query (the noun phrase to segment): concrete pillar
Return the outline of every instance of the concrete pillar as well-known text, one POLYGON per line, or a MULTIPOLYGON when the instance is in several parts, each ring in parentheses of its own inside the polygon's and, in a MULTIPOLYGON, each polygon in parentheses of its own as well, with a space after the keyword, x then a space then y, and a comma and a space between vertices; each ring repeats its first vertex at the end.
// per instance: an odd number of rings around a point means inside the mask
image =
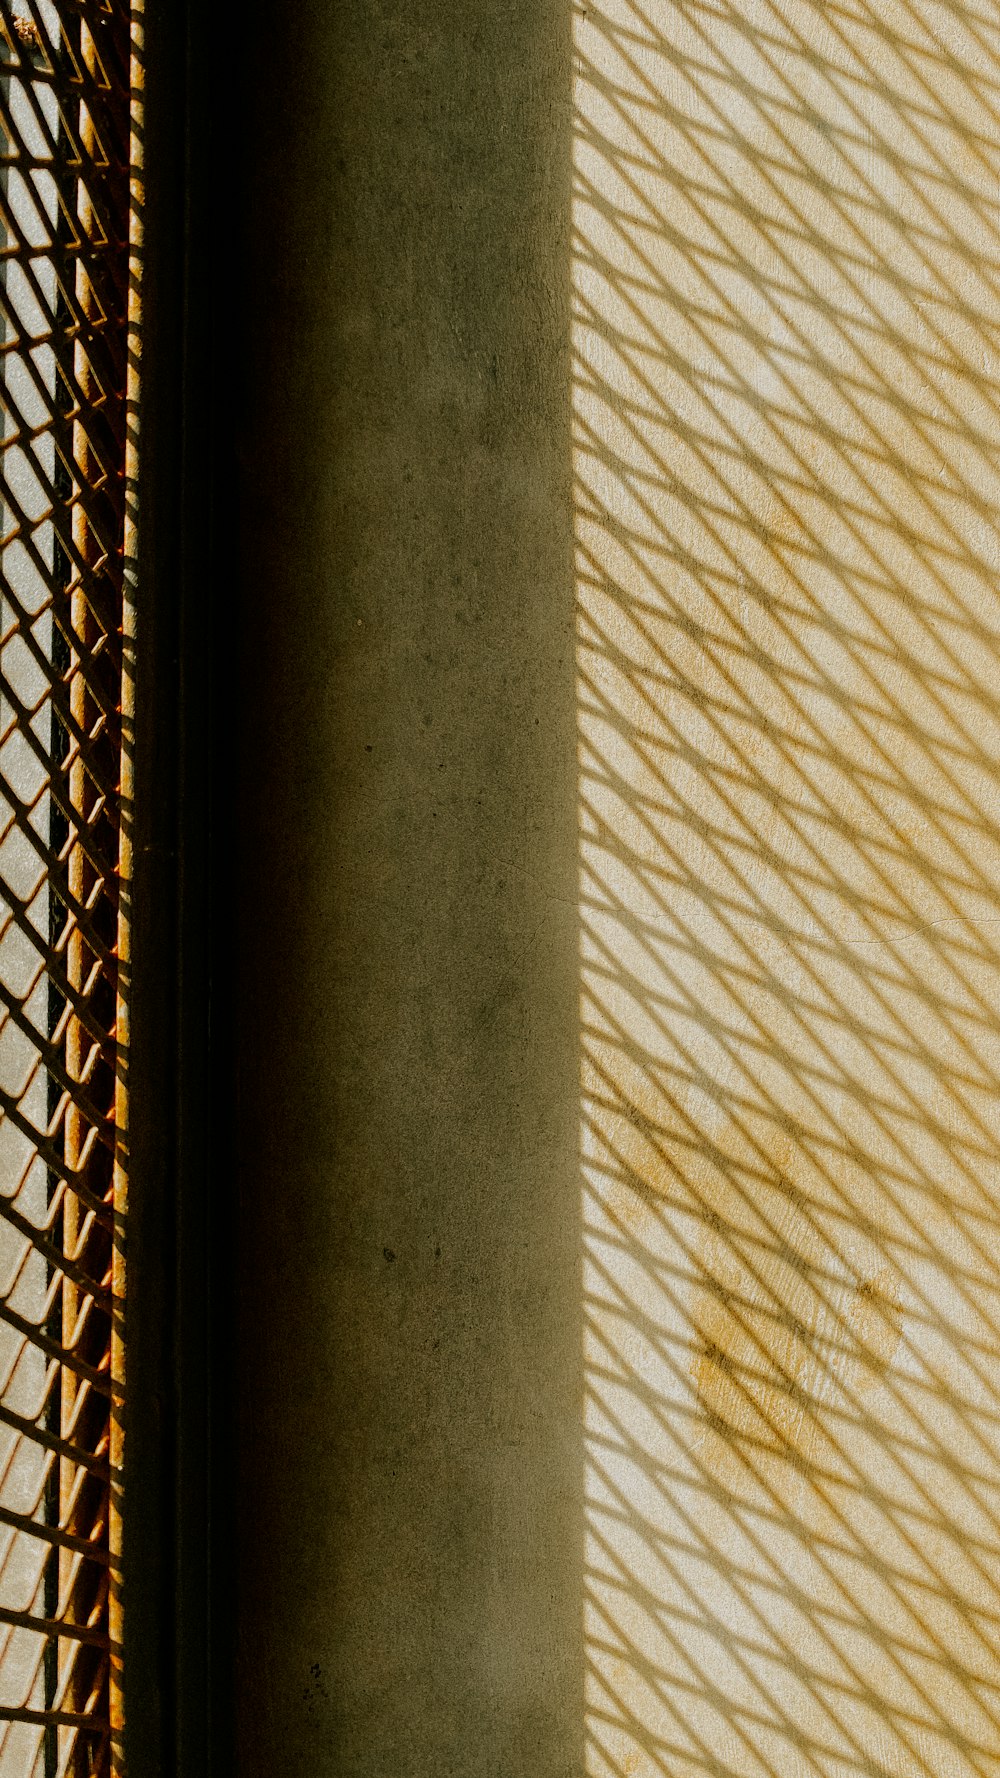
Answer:
POLYGON ((252 324, 243 437, 245 511, 240 628, 244 770, 240 1115, 242 1139, 243 1567, 240 1723, 244 1774, 486 1778, 579 1774, 582 1756, 581 1484, 574 663, 569 427, 570 17, 562 1, 300 4, 261 17, 252 54, 258 96, 247 229, 252 324))

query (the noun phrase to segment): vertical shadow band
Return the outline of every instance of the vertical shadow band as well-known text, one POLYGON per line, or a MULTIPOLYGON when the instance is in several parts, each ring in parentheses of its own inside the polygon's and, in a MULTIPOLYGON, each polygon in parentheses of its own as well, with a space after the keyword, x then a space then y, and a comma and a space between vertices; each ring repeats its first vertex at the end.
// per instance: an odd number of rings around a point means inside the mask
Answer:
POLYGON ((581 1520, 574 657, 569 488, 569 22, 565 3, 300 4, 253 9, 244 240, 248 323, 241 433, 240 773, 241 1588, 240 1719, 245 1773, 578 1775, 582 1765, 581 1520))

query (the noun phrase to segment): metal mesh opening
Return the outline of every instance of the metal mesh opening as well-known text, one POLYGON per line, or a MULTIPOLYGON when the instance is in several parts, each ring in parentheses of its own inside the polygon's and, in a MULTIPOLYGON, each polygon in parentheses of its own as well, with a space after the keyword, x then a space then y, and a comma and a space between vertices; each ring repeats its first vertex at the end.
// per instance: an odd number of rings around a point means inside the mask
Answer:
POLYGON ((121 932, 123 590, 129 170, 130 8, 109 0, 0 0, 0 384, 3 396, 0 491, 0 1778, 110 1773, 115 1765, 120 1628, 116 1584, 117 1501, 112 1501, 122 1379, 111 1308, 121 1289, 123 1042, 119 956, 128 954, 121 932))

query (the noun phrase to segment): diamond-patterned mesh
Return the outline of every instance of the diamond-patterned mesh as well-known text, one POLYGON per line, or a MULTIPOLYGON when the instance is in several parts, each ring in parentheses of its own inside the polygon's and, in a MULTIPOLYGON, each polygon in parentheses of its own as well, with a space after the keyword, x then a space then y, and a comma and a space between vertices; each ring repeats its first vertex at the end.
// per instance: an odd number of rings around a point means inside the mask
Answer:
POLYGON ((115 1672, 108 1613, 115 1577, 110 1482, 119 1380, 112 1372, 112 1315, 116 1177, 121 1171, 115 1088, 123 1063, 119 1035, 122 624, 129 168, 129 5, 104 0, 0 0, 0 354, 3 403, 0 492, 0 1778, 109 1773, 115 1760, 111 1731, 115 1672))

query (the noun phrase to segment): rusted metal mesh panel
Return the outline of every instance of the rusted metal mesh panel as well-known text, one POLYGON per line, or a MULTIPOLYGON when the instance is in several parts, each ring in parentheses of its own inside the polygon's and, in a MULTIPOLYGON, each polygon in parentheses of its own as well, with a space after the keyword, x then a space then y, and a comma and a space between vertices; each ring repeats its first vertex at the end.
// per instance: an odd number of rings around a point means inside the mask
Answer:
POLYGON ((115 1662, 108 1619, 115 1581, 110 1484, 113 1428, 121 1388, 112 1368, 112 1289, 115 1240, 116 1080, 123 1066, 118 1018, 121 813, 123 561, 129 169, 129 6, 103 0, 0 0, 0 383, 3 395, 0 494, 0 1778, 110 1773, 115 1662))

